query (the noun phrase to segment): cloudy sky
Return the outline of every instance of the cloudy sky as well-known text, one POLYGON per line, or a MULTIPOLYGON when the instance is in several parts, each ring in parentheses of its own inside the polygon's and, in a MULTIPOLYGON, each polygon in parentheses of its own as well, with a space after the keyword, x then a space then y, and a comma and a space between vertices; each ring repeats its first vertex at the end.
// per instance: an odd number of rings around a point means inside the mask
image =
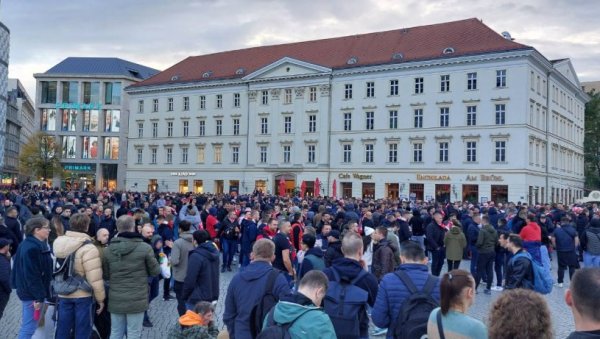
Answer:
POLYGON ((0 19, 11 31, 9 77, 21 79, 33 97, 35 86, 34 73, 42 73, 65 58, 71 56, 91 56, 118 57, 162 70, 189 56, 240 48, 388 30, 477 17, 497 32, 509 31, 516 41, 535 47, 549 59, 570 57, 581 81, 600 80, 600 27, 597 16, 600 11, 600 0, 530 0, 526 1, 488 0, 231 0, 2 0, 0 4, 0 19))

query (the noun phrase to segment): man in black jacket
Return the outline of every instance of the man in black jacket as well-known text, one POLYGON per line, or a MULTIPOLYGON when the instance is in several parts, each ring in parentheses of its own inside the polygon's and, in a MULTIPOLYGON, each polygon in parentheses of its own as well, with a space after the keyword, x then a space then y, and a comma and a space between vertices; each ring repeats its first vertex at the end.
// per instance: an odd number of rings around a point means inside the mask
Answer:
POLYGON ((12 240, 4 238, 0 238, 0 319, 2 318, 4 310, 9 300, 11 292, 10 278, 11 270, 9 249, 12 243, 12 240))
POLYGON ((433 215, 433 219, 431 223, 426 226, 426 240, 427 250, 432 253, 432 262, 431 267, 432 275, 439 276, 443 266, 445 258, 444 237, 447 230, 442 226, 443 215, 437 210, 433 215))
MULTIPOLYGON (((525 257, 517 257, 519 258, 509 260, 506 273, 506 280, 505 289, 510 289, 523 288, 534 289, 533 278, 534 280, 534 275, 531 260, 525 257)), ((500 244, 513 254, 513 256, 523 251, 523 244, 521 237, 515 234, 511 234, 509 235, 502 233, 499 238, 500 244)))
POLYGON ((198 246, 189 253, 188 265, 182 293, 182 299, 186 300, 186 306, 188 310, 191 310, 197 302, 202 301, 212 302, 217 300, 219 296, 219 252, 215 244, 210 240, 210 236, 208 232, 204 230, 200 230, 193 233, 194 242, 198 246))

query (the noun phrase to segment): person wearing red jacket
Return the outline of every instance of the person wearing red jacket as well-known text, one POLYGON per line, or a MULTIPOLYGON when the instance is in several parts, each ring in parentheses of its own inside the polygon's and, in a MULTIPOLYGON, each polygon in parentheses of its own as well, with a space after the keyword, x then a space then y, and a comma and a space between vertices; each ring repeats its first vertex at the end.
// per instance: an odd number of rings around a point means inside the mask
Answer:
POLYGON ((536 222, 536 215, 531 213, 527 215, 525 228, 524 226, 519 234, 523 241, 523 247, 530 253, 532 257, 539 265, 543 265, 541 257, 541 246, 542 232, 540 226, 536 222))
POLYGON ((209 209, 209 214, 206 219, 206 231, 208 232, 212 239, 216 241, 219 240, 215 237, 217 236, 216 227, 217 222, 218 224, 217 214, 217 210, 214 206, 209 209))
POLYGON ((272 240, 275 235, 277 234, 278 220, 274 218, 270 218, 268 224, 262 228, 262 229, 259 235, 257 236, 257 240, 263 239, 264 238, 272 240))

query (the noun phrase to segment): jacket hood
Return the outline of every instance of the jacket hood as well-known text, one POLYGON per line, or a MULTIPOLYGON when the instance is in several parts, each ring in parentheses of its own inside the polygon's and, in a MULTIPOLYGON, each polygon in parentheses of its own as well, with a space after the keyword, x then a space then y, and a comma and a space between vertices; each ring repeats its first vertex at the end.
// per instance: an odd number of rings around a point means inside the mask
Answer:
POLYGON ((600 228, 600 219, 593 218, 590 222, 590 227, 593 228, 600 228))
POLYGON ((359 262, 353 259, 346 258, 340 258, 335 260, 333 266, 330 268, 335 269, 339 272, 340 277, 345 277, 351 280, 355 278, 363 269, 359 262))
POLYGON ((206 258, 211 261, 218 261, 219 259, 219 255, 220 253, 215 244, 211 242, 206 242, 202 244, 201 244, 193 250, 190 253, 190 255, 194 253, 198 254, 206 258))
POLYGON ((198 326, 202 325, 203 320, 201 315, 198 314, 190 310, 187 310, 186 313, 179 318, 179 324, 183 326, 194 326, 194 325, 198 326))
POLYGON ((294 294, 283 297, 281 301, 277 304, 274 313, 274 319, 276 322, 284 324, 289 323, 295 320, 299 317, 306 311, 312 309, 319 309, 310 300, 310 299, 300 293, 294 294))
POLYGON ((190 232, 184 232, 179 234, 179 238, 180 238, 191 243, 192 243, 193 239, 193 234, 190 232))
POLYGON ((112 239, 108 249, 110 252, 117 256, 121 256, 126 255, 132 252, 139 244, 143 242, 143 239, 141 235, 133 232, 125 232, 120 234, 115 238, 112 239))
POLYGON ((488 210, 488 215, 494 215, 498 214, 498 213, 495 207, 490 207, 488 210))
POLYGON ((324 255, 323 250, 319 247, 312 247, 314 248, 310 248, 305 254, 305 256, 311 254, 316 256, 317 257, 322 258, 324 255))
POLYGON ((91 237, 84 233, 79 232, 67 231, 64 236, 57 237, 53 244, 54 255, 55 254, 57 258, 65 258, 78 249, 83 245, 86 240, 92 241, 91 237))
POLYGON ((240 278, 247 282, 251 282, 260 279, 266 275, 272 270, 272 266, 268 263, 263 261, 254 261, 248 265, 240 274, 240 278))
POLYGON ((457 226, 454 226, 450 229, 450 233, 453 234, 457 235, 461 233, 461 228, 457 226))

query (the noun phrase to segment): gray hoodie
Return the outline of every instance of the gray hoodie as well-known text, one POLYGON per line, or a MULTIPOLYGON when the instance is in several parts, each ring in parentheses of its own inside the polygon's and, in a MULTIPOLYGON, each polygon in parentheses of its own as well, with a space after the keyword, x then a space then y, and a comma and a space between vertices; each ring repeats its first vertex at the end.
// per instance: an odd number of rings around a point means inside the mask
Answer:
POLYGON ((192 231, 181 233, 179 238, 174 242, 173 247, 171 253, 171 263, 173 272, 173 276, 175 281, 182 282, 185 280, 187 269, 189 252, 194 249, 193 242, 192 231))

